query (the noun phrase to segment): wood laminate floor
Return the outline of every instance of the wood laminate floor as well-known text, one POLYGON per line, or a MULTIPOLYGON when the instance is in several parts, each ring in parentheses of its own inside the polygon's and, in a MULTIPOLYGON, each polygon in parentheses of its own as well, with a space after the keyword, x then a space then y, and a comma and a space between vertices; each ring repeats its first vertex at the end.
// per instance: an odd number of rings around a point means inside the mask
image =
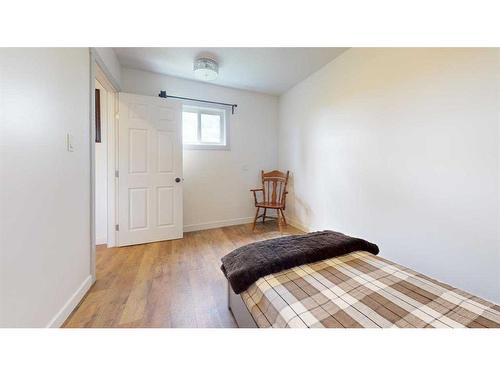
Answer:
POLYGON ((98 247, 96 257, 96 281, 82 301, 66 321, 63 327, 236 327, 236 323, 227 307, 227 287, 226 280, 220 270, 220 258, 234 249, 247 243, 302 232, 289 225, 280 234, 275 221, 258 224, 254 233, 250 224, 186 233, 183 239, 117 248, 98 247))

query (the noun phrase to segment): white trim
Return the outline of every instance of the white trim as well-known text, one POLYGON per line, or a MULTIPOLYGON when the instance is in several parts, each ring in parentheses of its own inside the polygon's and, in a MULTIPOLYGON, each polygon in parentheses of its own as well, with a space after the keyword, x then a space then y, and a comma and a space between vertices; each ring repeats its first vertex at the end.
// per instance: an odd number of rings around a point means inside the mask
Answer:
POLYGON ((231 150, 229 146, 230 145, 214 144, 183 144, 183 149, 186 150, 213 150, 218 151, 216 150, 223 151, 229 151, 231 150))
POLYGON ((61 309, 46 326, 48 328, 58 328, 62 326, 62 325, 76 307, 80 302, 92 285, 93 283, 92 279, 92 275, 89 275, 75 292, 68 300, 61 309))
MULTIPOLYGON (((120 87, 94 48, 89 48, 90 65, 89 78, 90 91, 89 95, 90 105, 90 132, 90 194, 90 250, 90 272, 94 283, 96 279, 96 252, 95 225, 95 123, 95 83, 98 74, 102 80, 107 80, 103 86, 107 85, 111 85, 114 90, 115 101, 114 106, 117 107, 117 92, 119 92, 120 87)), ((114 236, 109 236, 109 227, 114 228, 114 223, 110 223, 109 209, 108 212, 108 238, 107 240, 108 246, 114 245, 113 241, 116 241, 116 231, 114 236)), ((108 164, 114 160, 109 160, 110 152, 114 157, 117 150, 110 150, 110 145, 114 146, 116 139, 111 139, 108 136, 108 164)), ((109 187, 114 185, 114 172, 112 177, 110 176, 108 171, 108 193, 110 192, 109 187)), ((116 136, 117 120, 114 115, 111 119, 113 122, 116 136)), ((109 193, 108 195, 108 209, 109 207, 109 193)))
MULTIPOLYGON (((107 238, 97 238, 96 241, 96 246, 101 245, 107 245, 107 238)), ((109 247, 115 247, 113 246, 106 246, 109 247)))
MULTIPOLYGON (((202 223, 198 224, 194 224, 184 225, 184 233, 195 231, 210 229, 226 227, 226 226, 239 225, 244 224, 253 223, 255 217, 251 216, 251 217, 242 218, 225 220, 215 221, 202 223)), ((294 219, 287 218, 288 224, 302 231, 307 232, 312 231, 294 219)), ((276 219, 275 217, 267 216, 267 217, 276 219)))
POLYGON ((108 111, 107 134, 107 150, 108 172, 107 178, 108 192, 107 203, 108 211, 107 215, 108 221, 108 239, 107 243, 108 247, 115 247, 117 243, 117 233, 115 229, 117 223, 118 211, 118 183, 116 175, 118 159, 118 149, 117 145, 118 137, 118 121, 117 117, 118 111, 118 92, 112 92, 108 91, 108 111))
POLYGON ((90 103, 89 108, 90 109, 89 122, 90 129, 89 134, 90 138, 89 142, 90 154, 89 158, 90 162, 90 219, 89 217, 90 225, 90 273, 92 282, 96 281, 96 255, 95 232, 95 152, 95 97, 96 55, 91 47, 89 50, 90 65, 89 70, 89 87, 90 85, 89 99, 90 103))
MULTIPOLYGON (((94 62, 99 65, 100 68, 109 82, 113 87, 116 92, 120 92, 120 85, 111 73, 103 60, 100 56, 98 51, 97 51, 95 47, 90 47, 90 50, 92 58, 92 62, 94 62)), ((96 79, 95 74, 94 77, 90 77, 94 79, 96 79)))
POLYGON ((183 149, 190 150, 211 150, 230 151, 230 115, 228 107, 213 104, 207 105, 193 105, 184 100, 182 102, 182 111, 196 113, 198 117, 197 121, 198 125, 197 135, 198 139, 198 143, 183 143, 183 149), (220 114, 222 113, 220 126, 221 128, 221 134, 224 140, 224 144, 220 143, 202 143, 200 139, 201 133, 201 114, 212 114, 214 113, 220 114))
POLYGON ((253 215, 252 217, 241 218, 235 219, 215 221, 197 224, 184 225, 184 232, 190 232, 194 231, 210 229, 236 225, 252 223, 254 219, 253 215))
MULTIPOLYGON (((117 233, 115 229, 117 214, 117 179, 115 173, 117 169, 117 150, 118 118, 117 120, 118 108, 118 92, 116 92, 109 81, 103 84, 102 79, 107 80, 107 76, 96 80, 105 88, 107 97, 106 118, 107 151, 106 149, 107 157, 107 247, 115 247, 117 243, 117 233), (111 90, 107 88, 111 86, 111 90)), ((98 66, 98 71, 101 69, 98 66)))
POLYGON ((302 231, 307 233, 312 231, 311 228, 308 227, 302 223, 294 217, 290 217, 287 219, 290 225, 302 231))
POLYGON ((229 146, 227 145, 221 145, 201 144, 184 144, 183 147, 184 150, 204 150, 225 151, 229 151, 231 150, 229 146))

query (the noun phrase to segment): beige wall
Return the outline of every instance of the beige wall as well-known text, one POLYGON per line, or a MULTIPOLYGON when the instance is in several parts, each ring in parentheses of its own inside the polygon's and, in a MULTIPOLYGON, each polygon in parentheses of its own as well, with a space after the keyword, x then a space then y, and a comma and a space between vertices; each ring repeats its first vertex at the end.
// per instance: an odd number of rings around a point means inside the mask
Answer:
POLYGON ((349 50, 280 97, 279 126, 279 167, 293 172, 289 211, 296 221, 311 229, 332 229, 363 237, 380 245, 382 256, 494 301, 500 303, 500 242, 499 238, 500 180, 499 138, 500 118, 500 49, 374 49, 355 48, 349 50))

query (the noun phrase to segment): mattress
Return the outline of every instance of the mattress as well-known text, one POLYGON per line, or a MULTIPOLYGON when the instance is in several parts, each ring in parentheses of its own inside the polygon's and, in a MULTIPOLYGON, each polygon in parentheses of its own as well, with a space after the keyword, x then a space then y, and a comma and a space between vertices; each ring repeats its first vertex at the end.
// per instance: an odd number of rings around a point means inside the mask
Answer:
POLYGON ((433 327, 468 327, 473 328, 500 327, 500 307, 494 304, 379 257, 363 251, 357 251, 338 257, 296 267, 260 278, 245 291, 241 293, 242 299, 256 323, 258 327, 292 328, 297 327, 361 328, 382 327, 422 328, 433 327))

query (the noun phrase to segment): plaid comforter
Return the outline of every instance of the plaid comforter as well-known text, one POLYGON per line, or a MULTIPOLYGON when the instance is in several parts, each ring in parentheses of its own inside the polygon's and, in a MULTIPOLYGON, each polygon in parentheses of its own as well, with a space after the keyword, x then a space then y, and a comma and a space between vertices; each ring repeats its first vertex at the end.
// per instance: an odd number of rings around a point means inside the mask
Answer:
POLYGON ((354 252, 346 255, 304 265, 263 277, 249 287, 241 296, 248 309, 259 327, 337 327, 341 328, 370 327, 496 327, 500 327, 500 307, 367 252, 354 252))

